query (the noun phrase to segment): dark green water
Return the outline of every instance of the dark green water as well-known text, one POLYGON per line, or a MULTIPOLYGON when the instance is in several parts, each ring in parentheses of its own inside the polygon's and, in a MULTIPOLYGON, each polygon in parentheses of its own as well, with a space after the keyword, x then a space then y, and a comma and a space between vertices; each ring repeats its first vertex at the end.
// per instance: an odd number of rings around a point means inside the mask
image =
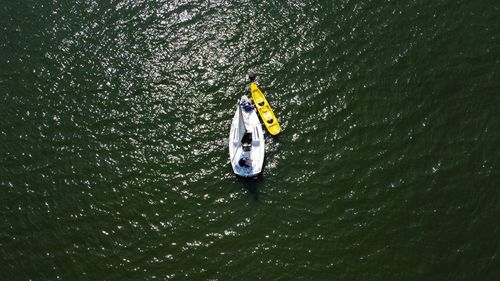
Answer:
POLYGON ((3 1, 0 10, 0 272, 4 280, 500 280, 500 189, 499 174, 500 6, 498 1, 415 1, 338 1, 334 0, 288 1, 41 1, 3 1), (277 138, 266 137, 266 158, 263 175, 256 180, 238 179, 229 166, 227 138, 235 104, 248 85, 246 74, 251 70, 258 72, 258 81, 279 118, 284 132, 277 138))

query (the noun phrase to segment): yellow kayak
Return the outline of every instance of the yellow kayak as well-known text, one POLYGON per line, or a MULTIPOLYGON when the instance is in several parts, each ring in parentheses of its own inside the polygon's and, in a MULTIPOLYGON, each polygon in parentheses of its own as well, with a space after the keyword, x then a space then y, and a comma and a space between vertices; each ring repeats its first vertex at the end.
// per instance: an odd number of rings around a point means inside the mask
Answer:
POLYGON ((251 82, 250 89, 252 96, 253 101, 265 126, 270 134, 274 136, 280 133, 281 129, 277 119, 273 111, 262 92, 254 82, 251 82))

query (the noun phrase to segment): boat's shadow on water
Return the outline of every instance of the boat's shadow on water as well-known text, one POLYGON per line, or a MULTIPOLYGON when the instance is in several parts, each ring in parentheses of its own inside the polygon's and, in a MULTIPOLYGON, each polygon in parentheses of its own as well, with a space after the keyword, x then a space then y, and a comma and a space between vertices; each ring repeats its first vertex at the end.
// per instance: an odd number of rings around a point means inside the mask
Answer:
MULTIPOLYGON (((247 178, 245 177, 236 176, 238 183, 252 196, 255 201, 259 201, 259 195, 262 194, 262 186, 264 186, 265 178, 265 170, 268 163, 267 157, 265 157, 261 173, 254 177, 247 178)), ((272 138, 274 142, 279 142, 283 133, 279 133, 279 134, 266 139, 267 142, 271 141, 268 139, 272 138)))
MULTIPOLYGON (((250 177, 248 178, 235 175, 237 183, 248 192, 248 194, 252 196, 255 201, 259 201, 259 197, 262 192, 261 188, 264 186, 265 178, 264 173, 265 175, 265 170, 268 160, 265 156, 261 173, 254 177, 250 177)), ((281 139, 282 133, 279 133, 278 135, 270 137, 270 138, 274 139, 273 141, 277 142, 281 139)), ((265 140, 269 141, 269 138, 265 140)))
POLYGON ((262 174, 257 175, 259 176, 249 178, 241 177, 237 176, 237 182, 246 190, 247 190, 248 194, 252 196, 255 201, 259 201, 260 187, 261 187, 264 180, 262 174))

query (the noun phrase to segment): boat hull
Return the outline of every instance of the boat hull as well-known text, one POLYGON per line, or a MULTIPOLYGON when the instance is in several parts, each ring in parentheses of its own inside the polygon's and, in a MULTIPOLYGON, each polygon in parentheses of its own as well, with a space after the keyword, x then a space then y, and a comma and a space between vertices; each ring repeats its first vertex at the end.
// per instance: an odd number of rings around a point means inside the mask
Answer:
MULTIPOLYGON (((236 110, 232 120, 229 138, 229 147, 230 163, 235 174, 242 177, 253 177, 261 173, 264 160, 265 150, 265 142, 261 125, 256 112, 255 107, 248 111, 242 109, 241 100, 240 103, 236 106, 236 110), (245 165, 240 165, 246 159, 248 163, 245 165)), ((242 101, 250 101, 244 96, 242 101)))

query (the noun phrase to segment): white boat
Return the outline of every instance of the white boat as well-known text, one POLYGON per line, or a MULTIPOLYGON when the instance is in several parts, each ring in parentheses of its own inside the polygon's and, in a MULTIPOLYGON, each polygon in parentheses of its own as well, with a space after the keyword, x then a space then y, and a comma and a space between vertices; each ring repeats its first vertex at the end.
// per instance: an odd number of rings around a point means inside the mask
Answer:
POLYGON ((263 131, 255 109, 246 95, 242 97, 236 108, 236 111, 232 121, 229 138, 229 152, 231 165, 235 174, 244 177, 252 177, 258 175, 262 170, 264 160, 265 146, 263 131))

